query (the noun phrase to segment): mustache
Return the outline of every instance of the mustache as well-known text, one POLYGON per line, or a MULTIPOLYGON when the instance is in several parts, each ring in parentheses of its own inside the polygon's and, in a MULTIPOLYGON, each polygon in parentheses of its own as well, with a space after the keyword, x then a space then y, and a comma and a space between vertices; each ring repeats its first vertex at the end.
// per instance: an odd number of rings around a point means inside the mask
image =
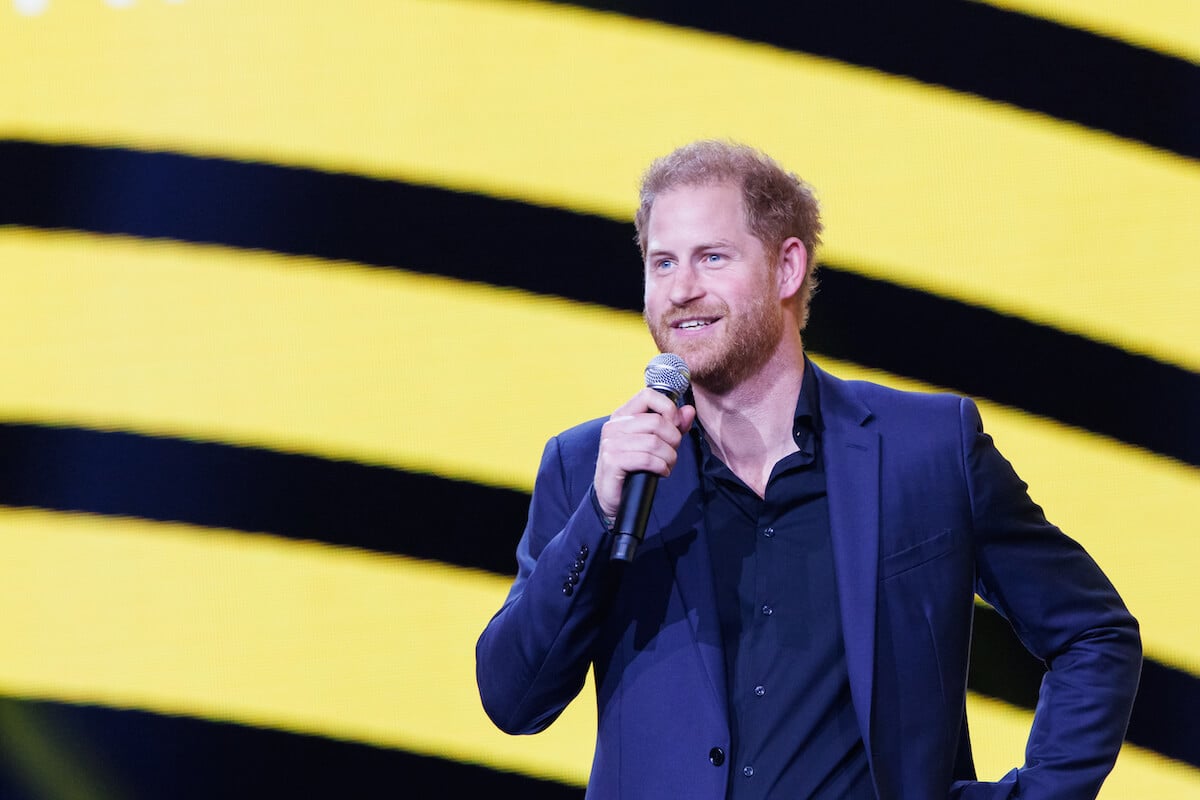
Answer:
POLYGON ((726 316, 729 308, 724 304, 703 306, 700 305, 675 309, 660 315, 657 321, 661 325, 669 327, 686 320, 695 319, 714 319, 726 316))

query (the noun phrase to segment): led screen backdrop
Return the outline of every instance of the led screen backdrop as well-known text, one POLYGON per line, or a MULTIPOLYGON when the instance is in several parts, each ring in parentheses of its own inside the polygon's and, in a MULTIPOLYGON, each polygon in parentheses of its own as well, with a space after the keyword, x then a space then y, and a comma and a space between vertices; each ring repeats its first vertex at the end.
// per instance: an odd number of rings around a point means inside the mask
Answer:
MULTIPOLYGON (((474 639, 504 597, 542 443, 557 430, 609 411, 637 388, 652 346, 640 323, 640 271, 631 222, 638 176, 650 159, 696 137, 736 138, 764 148, 815 185, 826 215, 824 267, 807 340, 815 359, 847 376, 974 395, 989 429, 1052 519, 1085 545, 1120 588, 1143 625, 1147 662, 1127 744, 1103 798, 1200 797, 1200 628, 1196 623, 1200 479, 1200 7, 1186 0, 771 4, 770 12, 723 3, 379 0, 355 3, 204 0, 5 0, 0 15, 0 798, 379 796, 579 797, 589 767, 594 709, 586 698, 537 738, 506 738, 485 721, 474 686, 474 639)), ((969 711, 981 775, 994 778, 1020 762, 1041 671, 1001 618, 978 607, 969 711)))

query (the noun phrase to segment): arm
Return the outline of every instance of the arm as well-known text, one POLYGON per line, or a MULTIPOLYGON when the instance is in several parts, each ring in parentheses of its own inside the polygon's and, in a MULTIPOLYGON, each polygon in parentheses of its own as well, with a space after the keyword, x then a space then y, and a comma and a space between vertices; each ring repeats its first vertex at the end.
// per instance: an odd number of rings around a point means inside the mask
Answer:
POLYGON ((497 726, 508 733, 536 733, 551 724, 582 688, 618 572, 609 561, 611 539, 605 519, 616 515, 625 475, 636 470, 668 475, 676 460, 678 446, 695 416, 694 408, 677 409, 671 401, 653 390, 644 389, 612 415, 598 431, 586 427, 551 440, 545 449, 533 493, 527 525, 517 549, 518 575, 502 608, 486 627, 477 644, 477 681, 485 710, 497 726))
POLYGON ((957 785, 961 798, 1095 798, 1118 756, 1140 677, 1141 647, 1138 625, 1107 578, 1083 548, 1045 520, 1041 509, 1028 497, 1027 488, 983 431, 977 409, 971 401, 963 400, 960 408, 966 476, 973 514, 976 555, 976 591, 1010 622, 1025 647, 1047 665, 1027 746, 1025 765, 1009 773, 997 784, 957 785))
POLYGON ((484 709, 499 728, 509 733, 536 733, 551 724, 582 688, 590 662, 591 647, 599 630, 595 620, 604 604, 609 534, 597 511, 589 489, 576 496, 569 491, 567 470, 562 457, 559 439, 555 437, 545 448, 535 485, 527 524, 517 549, 518 573, 504 604, 485 629, 476 644, 477 680, 484 709), (579 576, 574 586, 567 583, 573 570, 579 576))

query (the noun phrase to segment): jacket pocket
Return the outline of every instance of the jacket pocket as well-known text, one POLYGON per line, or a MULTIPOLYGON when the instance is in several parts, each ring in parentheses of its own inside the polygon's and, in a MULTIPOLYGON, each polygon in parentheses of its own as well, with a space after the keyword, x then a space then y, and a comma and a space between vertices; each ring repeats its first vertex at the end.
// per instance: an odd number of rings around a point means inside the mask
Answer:
POLYGON ((938 534, 897 552, 884 557, 881 564, 880 579, 885 580, 934 560, 954 549, 955 541, 952 530, 944 529, 938 534))

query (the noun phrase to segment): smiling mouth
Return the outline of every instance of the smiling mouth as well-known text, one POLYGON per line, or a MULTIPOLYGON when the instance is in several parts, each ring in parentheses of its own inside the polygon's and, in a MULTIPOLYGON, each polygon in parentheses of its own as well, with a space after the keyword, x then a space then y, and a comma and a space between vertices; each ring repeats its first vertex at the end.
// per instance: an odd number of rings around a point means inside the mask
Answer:
POLYGON ((719 318, 705 319, 699 319, 691 318, 671 323, 671 327, 678 330, 698 330, 710 326, 719 320, 719 318))

